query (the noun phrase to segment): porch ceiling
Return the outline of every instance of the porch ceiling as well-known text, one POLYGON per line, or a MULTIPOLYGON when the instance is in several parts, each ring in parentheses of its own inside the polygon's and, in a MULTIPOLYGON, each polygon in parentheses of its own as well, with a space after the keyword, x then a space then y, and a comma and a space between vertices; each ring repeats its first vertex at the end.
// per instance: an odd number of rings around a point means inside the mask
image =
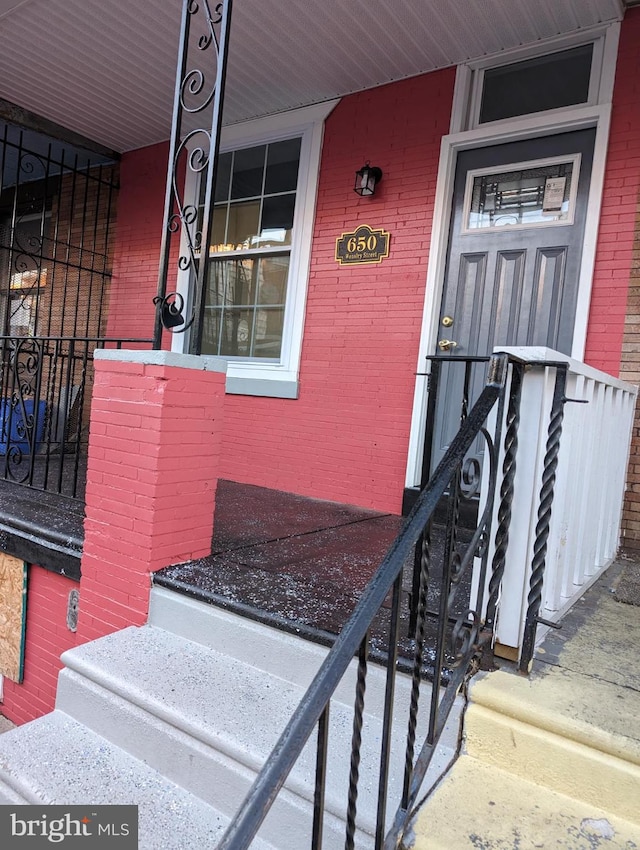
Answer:
MULTIPOLYGON (((500 51, 621 18, 621 0, 480 0, 325 0, 313 4, 307 0, 236 0, 233 13, 225 118, 227 124, 316 102, 500 51)), ((124 0, 0 0, 0 97, 51 120, 111 148, 122 151, 164 140, 169 134, 181 0, 147 0, 142 4, 124 0)))

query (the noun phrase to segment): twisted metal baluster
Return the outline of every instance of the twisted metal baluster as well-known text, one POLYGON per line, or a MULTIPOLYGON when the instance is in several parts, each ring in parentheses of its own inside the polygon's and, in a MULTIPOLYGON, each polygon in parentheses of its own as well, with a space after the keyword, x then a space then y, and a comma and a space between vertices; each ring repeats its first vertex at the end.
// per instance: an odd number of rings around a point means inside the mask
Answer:
POLYGON ((495 549, 492 561, 492 572, 489 584, 489 595, 484 628, 492 632, 495 627, 496 612, 498 596, 504 573, 512 512, 518 445, 518 431, 520 419, 520 407, 524 366, 514 363, 512 367, 512 374, 504 444, 504 456, 502 468, 503 477, 500 492, 500 502, 497 514, 497 526, 495 538, 495 549))
POLYGON ((405 766, 403 790, 401 806, 406 809, 409 803, 411 785, 413 774, 413 764, 419 700, 420 676, 423 662, 427 596, 431 562, 431 520, 425 527, 422 537, 418 600, 415 633, 415 646, 407 740, 407 744, 405 752, 405 766))
POLYGON ((567 366, 557 366, 555 384, 545 454, 537 522, 535 532, 534 551, 532 561, 532 571, 529 584, 528 603, 522 650, 519 666, 520 672, 529 672, 534 652, 539 611, 541 605, 547 547, 554 494, 554 490, 560 441, 564 412, 567 366))
POLYGON ((387 664, 385 688, 385 695, 381 749, 375 840, 375 850, 382 850, 385 838, 387 801, 389 788, 389 775, 392 747, 392 735, 396 669, 400 623, 400 605, 403 575, 402 570, 398 575, 393 585, 391 614, 389 630, 389 646, 387 656, 387 664))
POLYGON ((351 751, 350 771, 346 828, 345 850, 354 850, 354 842, 355 836, 359 774, 364 706, 364 700, 366 685, 367 662, 369 638, 369 633, 367 632, 360 646, 358 657, 358 665, 351 751))
POLYGON ((314 797, 314 811, 312 833, 312 850, 321 850, 322 846, 324 806, 326 783, 327 752, 328 746, 330 701, 328 702, 318 722, 317 752, 316 759, 316 775, 314 797))

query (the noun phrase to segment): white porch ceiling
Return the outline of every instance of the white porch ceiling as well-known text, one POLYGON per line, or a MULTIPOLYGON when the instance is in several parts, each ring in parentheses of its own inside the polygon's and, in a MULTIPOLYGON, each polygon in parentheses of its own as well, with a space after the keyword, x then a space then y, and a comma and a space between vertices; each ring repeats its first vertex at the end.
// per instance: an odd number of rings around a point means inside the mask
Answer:
MULTIPOLYGON (((324 100, 551 37, 622 18, 621 0, 315 0, 234 0, 224 120, 231 123, 324 100)), ((169 136, 181 1, 175 0, 9 0, 0 0, 0 97, 111 148, 124 151, 165 139, 169 136)))

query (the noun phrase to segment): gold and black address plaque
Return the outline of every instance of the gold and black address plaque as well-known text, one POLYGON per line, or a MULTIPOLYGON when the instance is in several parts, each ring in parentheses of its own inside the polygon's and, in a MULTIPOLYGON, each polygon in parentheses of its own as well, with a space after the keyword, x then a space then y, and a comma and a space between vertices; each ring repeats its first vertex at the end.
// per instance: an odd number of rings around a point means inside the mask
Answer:
POLYGON ((390 233, 380 229, 374 229, 364 224, 359 226, 352 232, 343 233, 336 241, 335 259, 342 265, 378 263, 389 256, 389 249, 390 233))

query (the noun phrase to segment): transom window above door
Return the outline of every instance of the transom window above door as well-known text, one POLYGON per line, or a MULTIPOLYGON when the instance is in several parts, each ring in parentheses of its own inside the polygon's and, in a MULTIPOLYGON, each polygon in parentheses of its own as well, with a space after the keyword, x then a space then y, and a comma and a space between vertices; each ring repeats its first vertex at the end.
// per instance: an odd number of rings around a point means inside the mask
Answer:
POLYGON ((554 109, 588 103, 593 55, 593 42, 573 48, 485 70, 479 118, 479 124, 554 109))
POLYGON ((452 120, 452 132, 475 129, 496 123, 537 116, 548 121, 555 115, 564 116, 567 111, 609 103, 611 99, 619 25, 607 25, 591 31, 568 36, 544 43, 530 44, 499 55, 482 57, 458 68, 457 99, 452 120))

